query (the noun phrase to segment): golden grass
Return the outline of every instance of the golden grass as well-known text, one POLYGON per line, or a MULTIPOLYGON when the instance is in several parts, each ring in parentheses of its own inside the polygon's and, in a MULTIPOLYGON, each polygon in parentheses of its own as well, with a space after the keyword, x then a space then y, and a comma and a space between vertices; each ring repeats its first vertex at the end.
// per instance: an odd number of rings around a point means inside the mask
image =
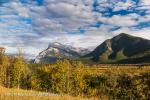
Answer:
POLYGON ((88 74, 95 75, 99 74, 103 74, 107 72, 111 72, 117 74, 121 74, 119 73, 123 74, 123 73, 127 74, 131 74, 135 75, 143 73, 150 73, 150 66, 145 66, 141 67, 137 66, 111 66, 107 65, 109 66, 105 65, 106 66, 102 65, 104 66, 99 65, 97 66, 92 66, 85 68, 88 73, 88 74))
POLYGON ((0 100, 99 100, 96 98, 90 98, 90 99, 78 97, 74 97, 67 95, 58 95, 50 93, 35 91, 29 90, 15 89, 11 89, 5 88, 0 86, 0 100))

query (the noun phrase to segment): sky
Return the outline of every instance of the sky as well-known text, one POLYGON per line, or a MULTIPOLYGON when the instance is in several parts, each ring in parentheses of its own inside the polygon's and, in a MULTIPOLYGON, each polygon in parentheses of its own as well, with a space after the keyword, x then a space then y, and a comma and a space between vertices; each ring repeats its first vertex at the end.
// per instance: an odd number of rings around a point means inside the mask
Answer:
POLYGON ((7 53, 14 53, 18 52, 18 48, 21 48, 23 53, 33 57, 37 55, 41 51, 47 47, 49 43, 54 42, 59 42, 64 44, 71 45, 77 47, 89 48, 93 48, 97 46, 103 42, 103 41, 121 33, 125 33, 145 38, 150 40, 150 0, 0 0, 0 46, 5 47, 7 53))

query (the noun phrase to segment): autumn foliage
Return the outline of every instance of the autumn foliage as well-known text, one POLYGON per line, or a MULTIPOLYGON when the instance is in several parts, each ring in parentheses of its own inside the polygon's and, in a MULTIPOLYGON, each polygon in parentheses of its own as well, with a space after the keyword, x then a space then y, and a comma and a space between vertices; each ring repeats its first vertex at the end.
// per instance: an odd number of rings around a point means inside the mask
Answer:
POLYGON ((87 68, 87 65, 83 64, 82 63, 78 61, 64 60, 60 60, 53 64, 28 64, 23 58, 20 54, 16 57, 15 58, 10 60, 10 58, 2 52, 0 54, 0 85, 4 87, 11 88, 18 88, 29 90, 34 90, 41 91, 58 94, 66 94, 74 96, 89 97, 108 98, 106 99, 117 100, 133 100, 138 99, 143 100, 141 99, 148 100, 150 97, 150 84, 149 86, 150 80, 150 71, 148 65, 146 69, 146 70, 142 71, 142 68, 138 68, 138 73, 134 74, 125 73, 125 72, 117 70, 115 74, 113 70, 108 70, 104 71, 101 73, 94 73, 99 70, 98 68, 95 68, 96 71, 93 71, 92 67, 94 67, 94 65, 87 68), (140 69, 142 72, 139 72, 140 69))

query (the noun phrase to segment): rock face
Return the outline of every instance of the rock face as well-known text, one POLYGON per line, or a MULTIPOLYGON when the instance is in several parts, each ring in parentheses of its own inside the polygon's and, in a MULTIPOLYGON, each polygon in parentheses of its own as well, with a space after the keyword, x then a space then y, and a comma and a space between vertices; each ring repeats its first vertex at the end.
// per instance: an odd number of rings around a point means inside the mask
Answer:
POLYGON ((71 59, 78 58, 83 55, 88 53, 90 52, 86 49, 80 48, 76 48, 68 45, 64 45, 60 43, 56 42, 52 43, 50 43, 47 49, 43 51, 40 53, 39 54, 34 61, 34 63, 45 63, 52 62, 56 62, 57 59, 69 58, 71 59))
POLYGON ((88 54, 83 57, 88 57, 92 59, 93 61, 108 62, 119 62, 123 63, 124 62, 128 63, 128 62, 132 63, 132 61, 138 63, 136 60, 137 59, 143 59, 140 61, 146 62, 150 62, 150 40, 148 40, 141 38, 133 36, 123 33, 120 34, 116 36, 111 39, 107 40, 97 47, 95 50, 88 54))

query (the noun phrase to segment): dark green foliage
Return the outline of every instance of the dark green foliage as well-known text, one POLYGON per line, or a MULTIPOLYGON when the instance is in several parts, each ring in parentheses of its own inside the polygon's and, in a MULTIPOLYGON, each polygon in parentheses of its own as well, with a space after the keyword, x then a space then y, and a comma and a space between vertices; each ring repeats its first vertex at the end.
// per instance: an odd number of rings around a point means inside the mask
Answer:
POLYGON ((125 59, 118 61, 117 60, 118 65, 119 63, 122 64, 135 64, 146 63, 150 63, 150 54, 148 54, 142 57, 133 58, 125 59))

